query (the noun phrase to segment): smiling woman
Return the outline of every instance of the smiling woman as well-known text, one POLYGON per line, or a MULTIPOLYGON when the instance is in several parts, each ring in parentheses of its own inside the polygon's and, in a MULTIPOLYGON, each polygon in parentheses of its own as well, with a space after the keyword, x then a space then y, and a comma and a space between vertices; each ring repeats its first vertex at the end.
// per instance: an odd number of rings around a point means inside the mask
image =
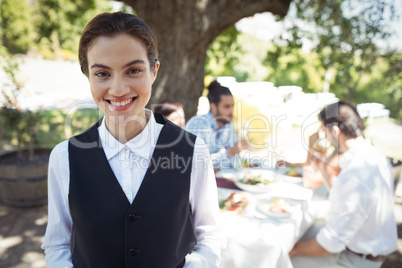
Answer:
POLYGON ((152 66, 147 58, 146 49, 142 42, 128 34, 121 34, 115 37, 100 37, 95 40, 88 51, 88 60, 89 70, 88 77, 92 95, 96 103, 105 114, 105 123, 112 135, 118 140, 123 143, 131 139, 139 134, 145 126, 146 121, 145 111, 145 107, 149 100, 151 95, 151 87, 156 78, 159 67, 158 61, 152 66), (109 126, 114 124, 114 128, 109 126))
POLYGON ((79 57, 82 72, 88 77, 92 97, 104 114, 104 118, 85 132, 59 144, 53 149, 49 162, 48 186, 49 192, 49 218, 43 246, 49 267, 185 267, 219 267, 222 238, 216 224, 219 211, 215 178, 208 152, 203 141, 167 120, 162 116, 146 109, 159 68, 157 45, 151 30, 141 19, 134 15, 118 12, 100 14, 90 21, 84 30, 80 40, 79 57))

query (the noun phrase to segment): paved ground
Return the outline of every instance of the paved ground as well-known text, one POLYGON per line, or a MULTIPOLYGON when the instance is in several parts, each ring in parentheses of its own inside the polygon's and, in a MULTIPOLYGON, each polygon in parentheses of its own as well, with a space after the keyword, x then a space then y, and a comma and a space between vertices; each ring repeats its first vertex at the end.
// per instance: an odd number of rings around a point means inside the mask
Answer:
POLYGON ((40 247, 40 246, 43 241, 43 236, 45 232, 47 221, 47 206, 29 209, 15 209, 0 205, 0 268, 41 268, 48 267, 44 261, 44 254, 40 247))

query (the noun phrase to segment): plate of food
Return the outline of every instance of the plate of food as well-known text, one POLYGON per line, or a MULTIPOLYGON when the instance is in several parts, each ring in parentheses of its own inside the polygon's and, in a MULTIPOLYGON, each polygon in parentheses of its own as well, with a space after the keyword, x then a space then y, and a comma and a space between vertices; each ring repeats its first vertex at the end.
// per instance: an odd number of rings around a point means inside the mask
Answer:
POLYGON ((301 183, 303 182, 303 169, 299 167, 291 166, 289 167, 281 168, 277 171, 282 175, 280 177, 282 181, 286 182, 301 183))
POLYGON ((239 188, 245 191, 253 193, 262 193, 268 191, 272 183, 278 182, 275 178, 275 174, 273 172, 269 172, 265 171, 266 172, 248 172, 244 174, 245 175, 241 177, 234 181, 235 185, 239 188))
POLYGON ((300 177, 304 176, 302 174, 302 168, 291 166, 287 168, 286 171, 284 175, 292 177, 300 177))
POLYGON ((231 215, 240 215, 249 203, 250 201, 250 194, 245 192, 232 192, 225 198, 224 198, 219 202, 220 212, 223 213, 231 215))
POLYGON ((301 209, 300 203, 299 203, 294 200, 286 198, 276 197, 271 197, 273 198, 259 200, 256 207, 259 212, 267 216, 269 216, 279 218, 285 218, 290 216, 301 209))

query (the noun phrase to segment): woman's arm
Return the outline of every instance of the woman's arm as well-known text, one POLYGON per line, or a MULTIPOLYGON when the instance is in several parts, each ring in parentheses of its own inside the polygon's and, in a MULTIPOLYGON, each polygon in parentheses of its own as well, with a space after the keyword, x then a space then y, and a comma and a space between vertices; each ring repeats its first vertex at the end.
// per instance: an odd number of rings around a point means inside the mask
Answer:
POLYGON ((195 146, 194 153, 191 177, 190 196, 190 202, 194 218, 195 231, 197 239, 197 244, 192 253, 186 256, 185 268, 196 267, 219 267, 221 250, 225 245, 226 240, 221 234, 218 227, 219 208, 215 175, 210 160, 210 156, 208 150, 201 139, 197 138, 195 146))
POLYGON ((69 174, 68 149, 68 141, 64 141, 56 146, 51 153, 49 161, 48 180, 48 221, 44 241, 42 245, 46 255, 45 258, 49 268, 68 268, 72 267, 70 246, 71 240, 71 233, 72 223, 68 200, 69 174))

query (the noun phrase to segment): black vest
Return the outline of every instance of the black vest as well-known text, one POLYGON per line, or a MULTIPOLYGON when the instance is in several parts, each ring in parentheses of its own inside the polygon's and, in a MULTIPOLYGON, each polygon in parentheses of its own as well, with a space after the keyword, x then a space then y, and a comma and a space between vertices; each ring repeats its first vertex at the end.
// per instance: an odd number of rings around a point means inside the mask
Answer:
POLYGON ((75 268, 126 268, 132 267, 157 268, 169 268, 182 267, 186 255, 192 251, 196 243, 193 219, 189 202, 190 178, 195 136, 178 127, 159 114, 155 114, 156 121, 165 125, 162 129, 148 169, 133 203, 130 205, 108 162, 99 139, 98 128, 99 122, 82 134, 69 139, 70 186, 69 191, 69 203, 73 224, 71 250, 73 264, 75 268), (183 159, 190 165, 185 169, 182 163, 183 159))

